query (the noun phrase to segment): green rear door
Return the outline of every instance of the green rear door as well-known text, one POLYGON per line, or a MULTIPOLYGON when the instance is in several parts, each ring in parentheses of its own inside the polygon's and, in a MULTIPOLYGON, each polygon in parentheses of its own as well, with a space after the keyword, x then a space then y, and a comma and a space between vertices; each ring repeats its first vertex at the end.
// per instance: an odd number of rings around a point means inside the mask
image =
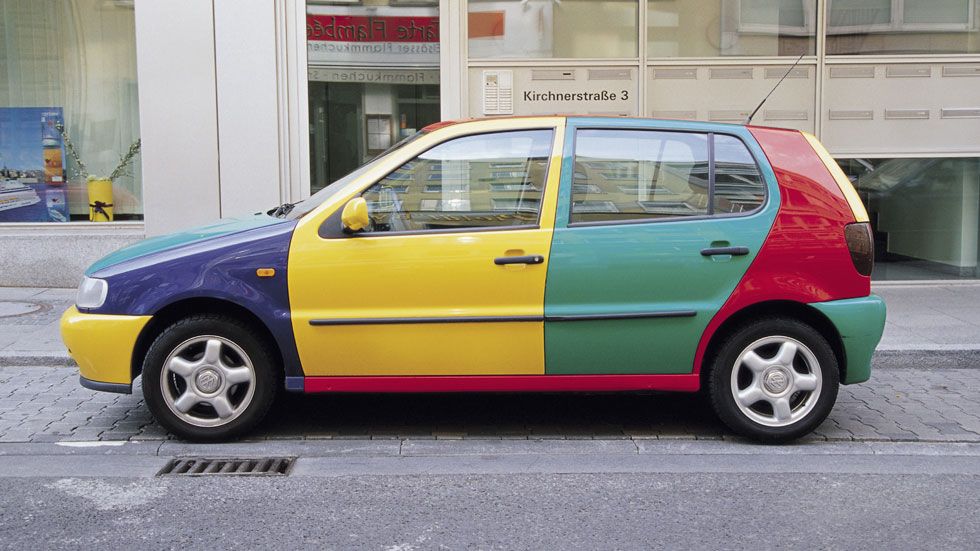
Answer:
POLYGON ((690 374, 697 345, 708 322, 727 300, 761 247, 774 220, 780 202, 775 177, 753 137, 742 127, 681 122, 596 119, 569 119, 558 211, 547 277, 545 304, 546 374, 690 374))

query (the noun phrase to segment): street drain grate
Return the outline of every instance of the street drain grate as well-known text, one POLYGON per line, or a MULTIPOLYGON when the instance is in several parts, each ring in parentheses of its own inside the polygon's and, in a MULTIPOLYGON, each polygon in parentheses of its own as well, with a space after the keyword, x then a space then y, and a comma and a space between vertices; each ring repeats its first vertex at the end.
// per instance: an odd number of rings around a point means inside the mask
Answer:
POLYGON ((157 476, 288 476, 295 462, 295 457, 272 457, 243 459, 239 458, 220 458, 185 457, 171 459, 157 474, 157 476))

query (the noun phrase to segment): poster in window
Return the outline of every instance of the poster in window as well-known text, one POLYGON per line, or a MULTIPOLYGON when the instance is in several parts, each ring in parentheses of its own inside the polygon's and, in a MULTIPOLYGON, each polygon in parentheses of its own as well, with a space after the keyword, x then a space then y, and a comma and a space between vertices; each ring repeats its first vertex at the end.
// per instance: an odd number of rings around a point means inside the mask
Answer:
POLYGON ((63 111, 61 107, 41 107, 37 108, 0 108, 0 222, 68 222, 68 208, 66 203, 64 158, 65 154, 63 140, 56 126, 63 123, 63 111))

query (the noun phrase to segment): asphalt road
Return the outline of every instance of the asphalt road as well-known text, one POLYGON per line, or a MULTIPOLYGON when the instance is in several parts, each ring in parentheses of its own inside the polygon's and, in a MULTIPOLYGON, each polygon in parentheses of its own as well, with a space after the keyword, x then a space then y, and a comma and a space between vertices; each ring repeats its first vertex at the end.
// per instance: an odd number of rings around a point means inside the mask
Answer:
POLYGON ((711 473, 658 474, 408 475, 267 479, 224 479, 74 478, 4 479, 0 485, 0 540, 6 549, 71 548, 212 549, 216 548, 339 549, 641 549, 656 548, 764 549, 811 548, 836 549, 975 549, 980 537, 976 516, 980 478, 966 475, 838 475, 787 472, 782 474, 711 473))
POLYGON ((201 447, 133 442, 84 447, 44 444, 13 444, 0 447, 0 548, 71 548, 212 549, 216 548, 337 549, 643 549, 650 548, 765 549, 804 547, 831 549, 975 549, 980 537, 980 448, 977 444, 867 443, 819 443, 774 447, 719 441, 630 442, 624 441, 431 441, 427 443, 343 442, 334 440, 303 444, 289 441, 201 447), (292 452, 300 456, 289 477, 153 477, 169 457, 195 453, 213 455, 220 450, 224 456, 253 456, 292 452))

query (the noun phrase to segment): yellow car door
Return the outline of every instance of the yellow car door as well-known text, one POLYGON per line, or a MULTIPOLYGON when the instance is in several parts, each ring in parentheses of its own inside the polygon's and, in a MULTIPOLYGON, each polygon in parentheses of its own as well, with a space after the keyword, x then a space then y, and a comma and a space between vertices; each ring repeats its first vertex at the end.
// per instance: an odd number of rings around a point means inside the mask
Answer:
POLYGON ((305 376, 444 375, 544 374, 543 301, 561 166, 564 118, 548 118, 472 121, 437 127, 374 162, 301 219, 296 228, 289 252, 288 276, 292 324, 305 376), (339 218, 347 201, 361 197, 367 202, 370 224, 362 232, 345 232, 339 218))

